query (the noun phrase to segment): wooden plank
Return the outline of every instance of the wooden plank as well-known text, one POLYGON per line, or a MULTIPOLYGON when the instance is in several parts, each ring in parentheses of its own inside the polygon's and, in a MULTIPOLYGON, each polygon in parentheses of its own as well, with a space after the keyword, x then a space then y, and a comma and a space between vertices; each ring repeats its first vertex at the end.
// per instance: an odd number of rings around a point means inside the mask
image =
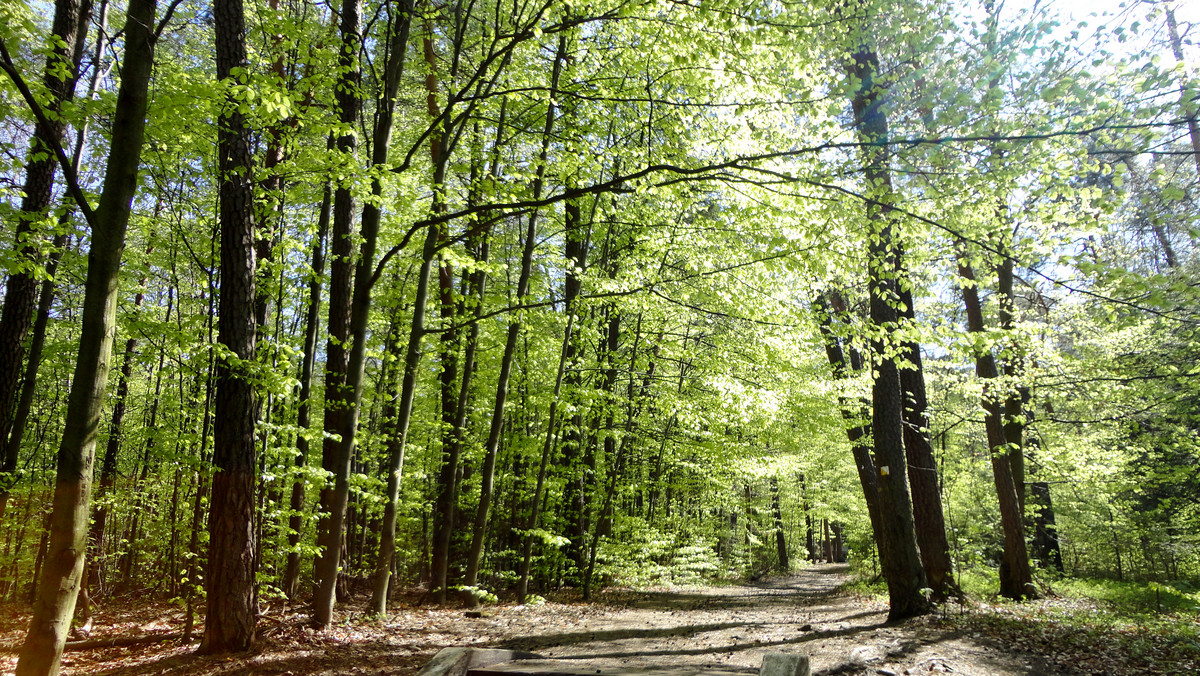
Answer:
POLYGON ((598 663, 590 660, 518 660, 469 670, 466 676, 671 676, 746 676, 757 671, 752 669, 740 670, 698 664, 666 666, 637 664, 598 663))

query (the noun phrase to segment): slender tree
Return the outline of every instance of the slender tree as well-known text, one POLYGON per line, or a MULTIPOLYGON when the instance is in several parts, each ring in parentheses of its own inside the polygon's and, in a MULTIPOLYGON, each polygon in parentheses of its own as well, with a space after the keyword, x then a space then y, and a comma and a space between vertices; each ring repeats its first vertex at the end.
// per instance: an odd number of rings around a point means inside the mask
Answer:
MULTIPOLYGON (((43 264, 38 254, 44 234, 38 231, 44 225, 53 197, 55 177, 59 161, 54 149, 62 150, 67 124, 61 114, 64 104, 73 99, 86 38, 92 5, 91 0, 56 0, 50 39, 51 43, 42 81, 50 96, 36 125, 27 155, 21 207, 17 220, 15 250, 24 265, 7 278, 0 316, 0 446, 4 451, 0 471, 0 518, 4 513, 17 464, 20 443, 9 442, 14 425, 14 405, 17 401, 27 336, 33 319, 34 305, 37 299, 37 267, 43 264)), ((16 68, 5 46, 3 56, 6 70, 16 68)))
MULTIPOLYGON (((111 144, 97 209, 79 205, 89 219, 91 234, 79 346, 58 457, 48 550, 28 635, 18 657, 17 673, 26 676, 57 673, 85 567, 86 541, 96 440, 111 360, 119 272, 133 198, 137 188, 154 51, 156 0, 132 0, 127 7, 122 77, 110 130, 111 144)), ((45 115, 31 95, 26 100, 43 120, 45 115)), ((9 70, 9 75, 19 82, 19 74, 9 70)), ((59 147, 58 160, 66 159, 59 147)), ((3 59, 11 67, 7 52, 3 59)))

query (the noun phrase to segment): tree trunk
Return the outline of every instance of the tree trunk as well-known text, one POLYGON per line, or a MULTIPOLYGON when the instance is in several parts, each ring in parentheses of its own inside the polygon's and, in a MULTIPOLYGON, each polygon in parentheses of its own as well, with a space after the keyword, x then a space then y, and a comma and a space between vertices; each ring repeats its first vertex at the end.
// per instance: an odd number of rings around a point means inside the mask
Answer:
MULTIPOLYGON (((453 327, 457 312, 454 294, 454 277, 452 267, 444 259, 438 267, 439 297, 440 315, 443 327, 439 334, 439 354, 441 362, 439 373, 439 399, 441 415, 441 465, 436 486, 436 491, 431 569, 432 575, 431 586, 436 604, 446 603, 451 539, 457 502, 457 477, 462 446, 461 429, 458 424, 458 355, 459 339, 458 330, 453 327)), ((435 181, 435 190, 440 191, 442 183, 435 181)), ((439 232, 439 239, 444 240, 444 232, 439 232)))
MULTIPOLYGON (((115 396, 105 452, 102 459, 100 477, 97 492, 100 500, 94 512, 88 539, 91 560, 85 585, 90 588, 90 595, 98 595, 102 589, 101 560, 104 555, 104 539, 109 513, 108 507, 103 501, 113 489, 118 475, 118 456, 122 438, 122 429, 125 412, 129 380, 132 374, 132 366, 139 340, 132 336, 127 339, 115 396)), ((134 299, 135 312, 140 309, 144 300, 144 291, 140 288, 134 299)), ((144 276, 138 286, 144 287, 146 280, 144 276)))
POLYGON ((148 87, 153 59, 153 28, 156 9, 155 0, 130 0, 125 32, 125 56, 111 129, 111 146, 98 208, 94 211, 78 352, 58 458, 48 559, 42 575, 28 635, 19 655, 17 675, 57 674, 85 563, 86 538, 96 439, 94 431, 98 426, 103 405, 113 341, 118 277, 143 144, 148 87))
MULTIPOLYGON (((1193 157, 1198 174, 1200 174, 1200 124, 1197 119, 1197 102, 1195 98, 1188 100, 1187 95, 1190 83, 1185 82, 1180 85, 1181 97, 1181 106, 1186 120, 1193 153, 1193 157)), ((1176 62, 1182 64, 1186 63, 1182 49, 1182 42, 1173 7, 1168 2, 1164 6, 1168 28, 1171 48, 1176 62)), ((1182 72, 1187 73, 1186 67, 1182 72)))
MULTIPOLYGON (((852 400, 848 397, 841 397, 839 403, 843 419, 848 423, 846 430, 872 528, 873 541, 878 543, 882 536, 879 509, 879 491, 875 463, 871 453, 869 429, 864 422, 869 416, 868 402, 852 400)), ((820 320, 819 329, 823 337, 827 359, 831 366, 835 379, 842 380, 863 368, 863 360, 857 351, 851 346, 849 360, 832 328, 832 315, 824 296, 820 296, 817 304, 820 309, 820 320)), ((833 292, 828 299, 834 312, 846 317, 847 313, 844 302, 839 294, 833 292)), ((816 558, 811 516, 806 516, 808 537, 807 545, 810 561, 816 558)))
MULTIPOLYGON (((43 107, 50 124, 36 124, 27 156, 21 206, 16 225, 15 252, 22 265, 21 271, 10 275, 6 283, 3 306, 0 310, 0 445, 4 446, 5 454, 0 471, 8 478, 16 469, 19 444, 6 443, 10 435, 12 416, 25 354, 25 342, 30 328, 37 291, 37 276, 34 269, 41 263, 38 252, 44 236, 41 230, 53 197, 54 180, 58 163, 52 148, 63 144, 67 122, 61 115, 64 104, 73 98, 91 13, 92 0, 57 0, 51 32, 51 44, 43 74, 43 83, 49 96, 43 107)), ((6 503, 8 490, 4 488, 0 504, 6 503)))
MULTIPOLYGON (((504 419, 504 413, 512 367, 516 354, 517 343, 523 320, 523 311, 519 311, 508 327, 504 351, 502 356, 488 438, 485 444, 485 457, 481 472, 480 496, 473 526, 472 543, 468 554, 466 584, 471 587, 476 583, 490 511, 496 460, 504 419)), ((533 185, 533 201, 540 200, 543 190, 545 171, 555 114, 554 93, 557 89, 565 56, 565 36, 561 36, 552 68, 550 86, 552 95, 547 109, 538 164, 533 185)), ((521 268, 518 279, 515 302, 519 305, 525 302, 532 270, 533 256, 536 245, 536 223, 539 212, 535 209, 529 215, 523 243, 521 268)))
POLYGON ((1017 384, 1022 365, 1022 352, 1014 334, 1016 306, 1013 287, 1014 275, 1014 262, 1010 256, 1006 256, 997 267, 1000 327, 1009 334, 1006 359, 1004 361, 1003 374, 1007 380, 1003 405, 1003 426, 1007 447, 1007 454, 1020 513, 1024 523, 1026 493, 1024 443, 1024 400, 1028 398, 1028 389, 1017 384))
MULTIPOLYGON (((565 535, 570 541, 566 554, 580 576, 587 564, 587 513, 588 503, 587 488, 590 483, 589 466, 594 463, 594 455, 591 461, 584 455, 583 406, 577 405, 575 413, 564 431, 563 452, 561 461, 566 477, 562 506, 564 511, 565 535)), ((576 301, 582 289, 581 274, 586 270, 590 230, 585 226, 578 203, 572 201, 564 204, 564 256, 567 268, 564 278, 564 307, 566 312, 577 312, 576 301)), ((582 385, 582 371, 570 366, 576 363, 580 349, 580 340, 574 337, 569 345, 566 360, 568 367, 564 383, 568 398, 577 397, 577 392, 582 385)))
POLYGON ((552 451, 557 423, 556 417, 568 352, 572 334, 574 316, 571 308, 567 308, 567 324, 564 332, 563 343, 552 395, 547 416, 547 427, 542 449, 534 494, 528 519, 525 525, 526 533, 523 538, 520 578, 517 591, 518 604, 524 604, 527 596, 534 536, 533 533, 538 527, 540 515, 542 511, 543 493, 549 459, 552 451))
MULTIPOLYGON (((1064 570, 1049 482, 1035 480, 1030 483, 1030 496, 1033 506, 1033 523, 1032 556, 1042 567, 1052 567, 1062 574, 1064 570)), ((1035 434, 1028 434, 1026 444, 1031 462, 1035 462, 1037 451, 1040 446, 1039 437, 1035 434)), ((1033 410, 1027 402, 1025 428, 1029 429, 1034 420, 1033 410)), ((1049 410, 1049 402, 1045 404, 1049 410)))
POLYGON ((66 234, 59 234, 54 241, 54 249, 45 267, 47 279, 43 280, 39 294, 37 312, 33 327, 20 395, 7 437, 0 433, 0 442, 4 448, 0 470, 0 522, 3 521, 11 491, 18 481, 17 469, 22 442, 36 392, 37 381, 55 289, 54 279, 67 239, 66 234))
MULTIPOLYGON (((1036 598, 1036 592, 1032 584, 1018 498, 1011 471, 1003 420, 1003 405, 994 389, 994 382, 999 376, 993 355, 985 350, 976 354, 976 373, 985 383, 983 402, 986 432, 1001 515, 1001 525, 1004 536, 1004 561, 1000 568, 1001 594, 1013 599, 1036 598)), ((963 280, 962 293, 970 333, 982 334, 985 329, 976 279, 967 258, 964 244, 960 242, 958 271, 963 280)))
POLYGON ((776 546, 779 571, 786 572, 790 570, 790 564, 784 528, 779 484, 777 477, 771 477, 772 509, 774 520, 776 546))
MULTIPOLYGON (((215 374, 216 385, 212 491, 209 521, 209 555, 206 577, 207 609, 205 627, 199 653, 248 650, 253 644, 257 610, 256 574, 258 561, 255 495, 257 477, 255 427, 259 408, 250 365, 255 358, 257 334, 256 293, 255 210, 250 130, 235 101, 230 100, 218 121, 220 260, 221 279, 218 314, 218 341, 231 356, 217 359, 215 374)), ((225 82, 237 78, 232 69, 247 68, 244 13, 241 0, 218 0, 214 5, 217 78, 225 82)))
MULTIPOLYGON (((872 428, 879 494, 880 538, 878 542, 882 567, 889 591, 889 620, 893 621, 928 612, 931 606, 920 590, 926 587, 926 579, 917 548, 911 501, 908 489, 903 432, 903 402, 900 375, 895 359, 890 357, 892 337, 897 327, 898 274, 901 268, 889 205, 893 197, 888 155, 884 145, 865 149, 867 194, 872 198, 867 212, 871 227, 868 253, 870 320, 883 336, 872 340, 872 349, 877 360, 872 391, 872 428)), ((870 46, 861 43, 853 53, 853 75, 860 83, 852 102, 859 138, 870 145, 887 141, 888 129, 881 93, 882 87, 874 79, 879 69, 876 55, 870 46)))
MULTIPOLYGON (((346 515, 348 505, 350 464, 353 456, 353 439, 346 436, 357 410, 351 380, 351 345, 354 284, 354 203, 350 185, 339 180, 334 193, 332 221, 328 329, 329 337, 326 350, 324 428, 325 436, 322 447, 322 468, 332 475, 321 491, 317 543, 320 550, 315 566, 316 589, 313 600, 313 624, 323 628, 331 622, 343 546, 346 515)), ((362 25, 362 0, 343 0, 340 13, 340 47, 336 98, 339 123, 352 128, 357 124, 362 105, 360 52, 362 25)), ((357 148, 357 136, 352 132, 345 132, 337 139, 337 148, 349 163, 357 148)))
MULTIPOLYGON (((300 430, 296 441, 295 465, 298 470, 307 465, 309 452, 309 441, 307 435, 310 425, 311 392, 314 378, 314 369, 318 343, 321 296, 321 283, 324 273, 324 246, 329 227, 332 198, 332 186, 327 182, 324 190, 316 237, 312 245, 311 262, 311 274, 308 285, 308 303, 305 316, 304 332, 305 340, 299 382, 297 426, 300 430)), ((306 482, 302 477, 296 477, 291 487, 288 543, 289 547, 282 590, 290 600, 295 600, 299 592, 300 556, 298 549, 305 516, 303 512, 306 482)))
MULTIPOLYGON (((954 581, 940 493, 937 467, 929 437, 928 407, 920 345, 915 341, 904 341, 903 350, 909 365, 900 372, 901 383, 904 394, 904 421, 903 436, 913 503, 914 519, 918 546, 927 581, 936 599, 962 595, 954 581)), ((905 284, 898 288, 902 311, 902 317, 911 323, 915 323, 915 306, 911 291, 905 284)))

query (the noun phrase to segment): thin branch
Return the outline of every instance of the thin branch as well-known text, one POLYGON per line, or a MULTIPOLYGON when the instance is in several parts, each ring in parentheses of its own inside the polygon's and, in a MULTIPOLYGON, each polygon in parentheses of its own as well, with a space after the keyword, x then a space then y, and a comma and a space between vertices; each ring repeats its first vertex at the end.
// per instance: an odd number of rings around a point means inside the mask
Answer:
MULTIPOLYGON (((95 214, 80 185, 78 175, 71 160, 67 155, 58 138, 49 138, 43 139, 49 146, 63 172, 67 188, 91 229, 95 224, 95 214)), ((0 37, 0 69, 4 70, 24 98, 38 123, 45 128, 52 129, 53 125, 13 62, 4 40, 0 37)))

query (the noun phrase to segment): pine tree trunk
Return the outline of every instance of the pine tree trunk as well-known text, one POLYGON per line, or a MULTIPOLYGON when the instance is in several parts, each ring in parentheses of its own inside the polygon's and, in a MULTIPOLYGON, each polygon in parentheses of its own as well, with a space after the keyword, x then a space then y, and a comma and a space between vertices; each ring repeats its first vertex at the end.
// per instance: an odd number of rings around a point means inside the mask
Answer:
POLYGON ((16 672, 21 676, 57 674, 85 564, 87 527, 96 441, 95 433, 103 406, 114 334, 118 277, 143 144, 148 87, 153 60, 153 30, 156 0, 131 0, 128 7, 125 35, 125 56, 111 129, 111 143, 99 205, 94 212, 78 353, 59 451, 47 563, 40 577, 39 592, 28 635, 20 653, 16 672))
MULTIPOLYGON (((255 208, 250 129, 234 101, 229 101, 218 122, 220 257, 221 281, 218 312, 218 341, 238 362, 219 357, 215 371, 216 380, 212 492, 209 521, 209 556, 206 574, 207 609, 205 627, 199 653, 247 650, 253 645, 257 610, 256 570, 259 565, 255 502, 257 467, 255 432, 259 405, 248 364, 255 359, 257 324, 255 314, 256 296, 255 208)), ((234 80, 233 69, 247 67, 244 11, 241 0, 219 0, 214 4, 217 76, 219 80, 234 80)))

